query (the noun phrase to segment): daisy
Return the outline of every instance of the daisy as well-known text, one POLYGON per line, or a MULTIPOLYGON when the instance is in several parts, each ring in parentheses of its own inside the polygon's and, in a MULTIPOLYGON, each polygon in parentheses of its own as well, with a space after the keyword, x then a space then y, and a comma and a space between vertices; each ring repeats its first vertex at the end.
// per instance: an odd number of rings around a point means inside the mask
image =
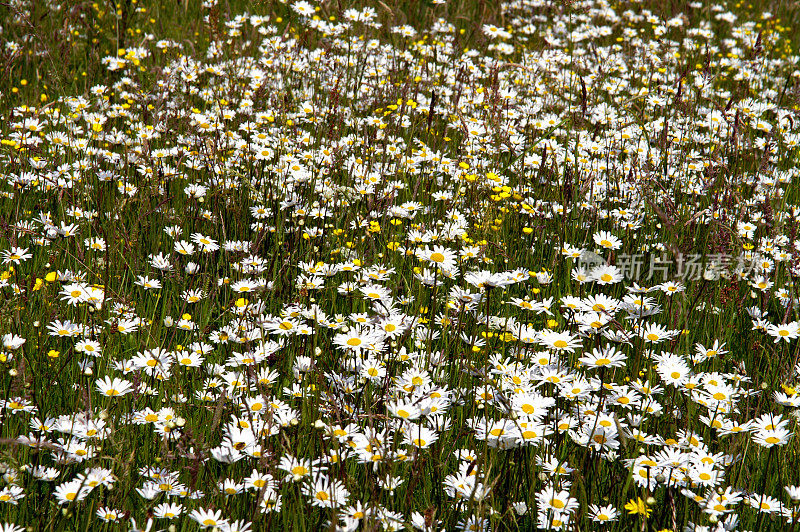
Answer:
POLYGON ((775 284, 767 278, 759 275, 752 280, 750 284, 752 287, 757 289, 765 293, 769 291, 771 287, 775 284))
POLYGON ((465 281, 471 285, 481 289, 491 288, 506 287, 516 283, 520 280, 510 274, 512 272, 505 272, 493 273, 486 271, 479 271, 466 273, 464 277, 465 281))
POLYGON ((187 241, 181 240, 176 240, 174 244, 174 250, 180 254, 185 256, 189 256, 194 254, 195 248, 193 244, 187 241))
POLYGON ((576 259, 580 258, 582 254, 586 251, 584 248, 580 248, 573 246, 569 244, 565 244, 560 251, 563 256, 570 258, 576 259))
POLYGON ((403 315, 391 315, 388 317, 383 319, 378 325, 378 329, 382 330, 387 338, 396 338, 401 335, 407 330, 408 326, 405 322, 403 315))
POLYGON ((634 390, 628 389, 628 387, 623 385, 615 388, 614 392, 609 401, 624 408, 631 408, 635 406, 639 403, 638 398, 634 390))
POLYGON ((774 337, 774 343, 777 343, 781 340, 788 342, 800 336, 800 322, 794 321, 786 324, 772 325, 773 324, 768 325, 766 331, 770 336, 774 337))
POLYGON ((219 488, 222 493, 227 496, 236 495, 243 492, 243 485, 238 483, 232 479, 229 478, 224 480, 220 483, 219 488))
POLYGON ((593 235, 593 239, 596 244, 604 249, 608 249, 615 250, 620 248, 622 244, 621 240, 609 232, 607 231, 599 231, 593 235))
POLYGON ((622 353, 619 352, 613 347, 605 349, 601 349, 595 348, 590 354, 586 354, 582 357, 578 360, 589 368, 614 367, 620 367, 624 366, 627 357, 622 353))
POLYGON ((512 399, 512 409, 521 416, 523 415, 532 419, 541 419, 547 415, 548 411, 555 403, 554 399, 540 395, 534 392, 530 393, 523 393, 515 394, 512 399))
POLYGON ((647 342, 656 344, 664 340, 669 340, 675 337, 680 331, 673 331, 667 329, 661 325, 654 323, 648 323, 640 333, 640 336, 647 342))
POLYGON ((63 505, 70 504, 74 501, 80 501, 86 498, 91 490, 82 485, 81 481, 74 480, 62 484, 56 487, 54 494, 59 504, 63 505))
POLYGON ((382 286, 378 285, 365 285, 367 286, 360 287, 359 290, 363 295, 367 299, 374 301, 389 301, 391 297, 391 292, 386 288, 382 286))
POLYGON ((231 289, 235 292, 240 293, 249 293, 259 287, 258 283, 248 280, 240 280, 230 285, 231 289))
POLYGON ((2 338, 3 348, 11 350, 16 350, 26 343, 26 339, 19 336, 13 333, 6 333, 2 338))
POLYGON ((201 251, 206 252, 206 253, 215 251, 219 249, 217 241, 200 233, 194 233, 190 236, 194 242, 200 246, 201 251))
POLYGON ((108 507, 100 507, 96 512, 97 517, 105 522, 117 522, 123 514, 119 511, 108 507))
POLYGON ((715 340, 712 346, 708 348, 699 343, 696 344, 695 349, 695 356, 692 357, 692 361, 696 364, 709 359, 727 354, 729 352, 724 349, 725 343, 720 344, 718 340, 715 340))
POLYGON ((66 301, 69 305, 74 306, 84 302, 88 300, 89 294, 88 285, 81 283, 71 283, 63 286, 60 292, 61 298, 62 301, 66 301))
POLYGON ((150 264, 155 268, 161 271, 172 271, 173 267, 169 260, 169 258, 164 256, 160 251, 157 255, 150 255, 150 264))
POLYGON ((158 289, 162 286, 160 281, 156 279, 152 279, 146 276, 137 275, 137 280, 134 284, 142 287, 146 290, 154 289, 158 289))
MULTIPOLYGON (((277 467, 287 472, 286 480, 289 481, 297 482, 310 475, 312 471, 312 466, 314 466, 310 460, 302 458, 296 458, 286 453, 281 459, 277 467)), ((315 471, 317 474, 324 473, 324 468, 320 469, 320 465, 315 465, 315 471)))
POLYGON ((164 368, 168 368, 171 364, 172 354, 169 352, 158 347, 151 349, 147 349, 143 352, 137 352, 136 356, 132 359, 133 364, 138 368, 144 370, 148 375, 152 375, 154 371, 164 368))
POLYGON ((293 3, 291 7, 298 14, 305 17, 310 17, 314 15, 315 11, 314 7, 309 3, 304 0, 300 0, 300 1, 293 3))
POLYGON ((746 499, 744 502, 754 508, 760 513, 767 513, 769 514, 779 512, 783 506, 783 503, 779 500, 773 497, 766 495, 761 495, 754 493, 746 499))
POLYGON ((417 249, 416 254, 419 259, 428 262, 433 267, 445 270, 455 270, 457 263, 457 254, 451 250, 442 246, 434 245, 433 248, 427 246, 423 249, 417 249))
POLYGON ((680 283, 668 281, 661 284, 656 287, 668 296, 671 296, 677 293, 683 292, 685 290, 685 286, 680 283))
POLYGON ((181 235, 183 231, 181 227, 177 225, 172 225, 174 226, 170 226, 164 227, 164 232, 168 235, 173 238, 176 238, 181 235))
POLYGON ((112 380, 110 376, 106 375, 103 379, 97 379, 96 384, 97 389, 103 396, 112 397, 123 396, 133 391, 133 387, 131 383, 125 380, 116 377, 112 380))
POLYGON ((181 504, 171 503, 165 503, 158 504, 153 510, 155 518, 164 519, 173 519, 180 516, 183 511, 183 507, 181 504))
MULTIPOLYGON (((488 519, 473 515, 464 519, 460 519, 456 524, 456 529, 461 531, 478 532, 487 532, 489 529, 489 524, 488 519)), ((459 498, 463 496, 470 497, 474 490, 470 487, 465 487, 458 491, 457 495, 459 498), (467 495, 461 495, 465 493, 467 495)), ((545 526, 540 526, 540 528, 544 529, 548 528, 546 524, 545 526)))
POLYGON ((542 367, 541 374, 536 379, 542 382, 546 382, 552 384, 559 385, 574 378, 575 377, 556 366, 542 367))
POLYGON ((255 469, 253 469, 249 477, 244 479, 244 489, 248 491, 256 491, 256 492, 265 488, 268 489, 272 488, 273 489, 277 487, 277 483, 272 475, 265 473, 260 473, 255 469))
POLYGON ((539 335, 539 343, 547 348, 559 351, 573 352, 575 348, 580 348, 581 344, 580 340, 576 338, 568 332, 560 332, 548 330, 544 330, 539 335))
POLYGON ((675 386, 681 386, 690 375, 691 371, 688 364, 679 357, 675 356, 657 364, 656 369, 659 375, 664 382, 675 386))
POLYGON ((526 299, 516 298, 511 297, 511 301, 507 301, 506 303, 516 306, 523 309, 530 310, 534 310, 537 302, 532 302, 526 299))
POLYGON ((12 246, 10 250, 5 250, 0 253, 3 259, 3 264, 13 263, 17 265, 26 260, 32 257, 32 254, 28 253, 28 248, 21 248, 12 246))
POLYGON ((540 423, 533 421, 523 420, 517 420, 518 425, 517 429, 518 439, 517 441, 519 445, 536 445, 542 442, 552 434, 552 429, 540 423))
POLYGON ((596 333, 609 323, 612 318, 609 314, 597 312, 591 312, 579 313, 575 319, 580 330, 584 334, 591 335, 596 333))
MULTIPOLYGON (((598 294, 590 296, 583 300, 577 300, 580 306, 583 310, 601 313, 609 313, 613 315, 616 309, 620 306, 621 302, 604 294, 598 294)), ((571 296, 567 296, 561 300, 566 305, 568 300, 572 301, 571 296)))
POLYGON ((180 351, 176 351, 173 355, 176 363, 181 366, 188 367, 199 367, 203 364, 204 358, 202 355, 196 352, 192 352, 185 350, 180 351))
POLYGON ((32 475, 35 479, 49 482, 53 482, 59 477, 61 473, 58 469, 51 467, 43 466, 41 465, 36 467, 32 471, 32 475))
POLYGON ((229 522, 225 524, 220 528, 222 532, 251 532, 252 523, 241 519, 235 521, 229 522))
POLYGON ((592 279, 590 274, 585 268, 581 267, 571 269, 571 278, 581 284, 588 282, 592 279))
POLYGON ((198 302, 204 298, 206 293, 201 289, 192 289, 190 290, 186 290, 181 293, 181 297, 188 303, 194 303, 198 302))
POLYGON ((25 497, 24 491, 21 487, 14 485, 8 485, 0 490, 0 502, 17 505, 18 501, 25 497))
POLYGON ((364 378, 374 382, 379 381, 386 376, 386 366, 381 362, 369 356, 363 363, 359 372, 364 378))
POLYGON ((337 480, 321 477, 312 483, 304 485, 302 489, 303 493, 309 497, 312 505, 324 508, 334 508, 345 505, 350 494, 341 481, 337 480))
POLYGON ((777 427, 770 430, 760 430, 752 434, 752 438, 754 442, 763 447, 768 448, 775 446, 782 446, 788 444, 793 434, 793 432, 781 427, 777 427))
POLYGON ((81 340, 75 344, 75 350, 86 354, 95 357, 99 357, 102 351, 101 346, 98 341, 90 340, 81 340))
POLYGON ((95 251, 106 251, 106 243, 103 238, 95 237, 96 238, 85 239, 85 246, 89 249, 95 251))
POLYGON ((222 512, 219 510, 194 509, 189 515, 189 517, 198 523, 202 528, 221 527, 225 524, 227 524, 227 520, 222 518, 222 512))
POLYGON ((282 507, 282 497, 275 489, 267 488, 264 492, 263 497, 259 505, 263 513, 280 512, 282 507))
POLYGON ((421 449, 425 449, 435 442, 438 438, 438 434, 434 431, 420 425, 411 425, 407 427, 405 435, 405 444, 421 449))
POLYGON ((712 464, 699 463, 690 468, 688 476, 694 484, 702 486, 714 487, 719 483, 722 477, 720 471, 716 470, 712 464))
POLYGON ((397 385, 406 391, 410 392, 418 388, 423 388, 431 384, 431 375, 425 370, 417 367, 413 367, 406 370, 397 380, 397 385))
POLYGON ((540 492, 536 494, 539 509, 543 512, 549 510, 560 513, 569 513, 577 509, 579 505, 578 501, 571 497, 567 490, 556 491, 553 487, 546 487, 540 492))
POLYGON ((63 322, 59 320, 55 320, 49 324, 47 328, 50 332, 50 336, 67 337, 71 337, 79 335, 82 330, 81 326, 71 322, 68 320, 63 322))
POLYGON ((723 422, 723 426, 718 432, 718 436, 724 436, 746 432, 751 431, 751 422, 749 421, 743 424, 741 424, 735 421, 724 419, 723 422))
POLYGON ((607 265, 601 265, 592 269, 588 279, 596 281, 600 285, 614 284, 622 280, 623 277, 620 269, 615 266, 607 265))
POLYGON ((333 342, 336 345, 346 350, 360 352, 369 348, 370 344, 375 344, 381 342, 381 335, 372 329, 361 326, 356 326, 346 332, 335 335, 333 342))

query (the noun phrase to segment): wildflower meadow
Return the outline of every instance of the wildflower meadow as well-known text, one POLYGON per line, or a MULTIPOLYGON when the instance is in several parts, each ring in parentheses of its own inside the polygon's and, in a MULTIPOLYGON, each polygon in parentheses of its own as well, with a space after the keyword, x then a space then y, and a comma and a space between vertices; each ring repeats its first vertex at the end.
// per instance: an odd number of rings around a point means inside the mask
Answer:
POLYGON ((783 1, 502 0, 7 0, 0 13, 0 531, 475 531, 668 532, 800 530, 800 115, 800 5, 783 1))

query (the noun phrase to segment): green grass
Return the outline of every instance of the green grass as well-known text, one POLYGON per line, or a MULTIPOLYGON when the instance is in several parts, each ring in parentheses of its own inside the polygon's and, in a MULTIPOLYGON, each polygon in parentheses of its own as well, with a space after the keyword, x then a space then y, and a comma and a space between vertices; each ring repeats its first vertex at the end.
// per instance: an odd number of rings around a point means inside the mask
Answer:
POLYGON ((408 2, 324 2, 311 18, 280 2, 202 2, 26 3, 2 6, 0 193, 2 384, 0 520, 33 530, 127 529, 154 520, 153 529, 194 530, 207 518, 190 512, 217 509, 220 529, 287 530, 376 529, 606 530, 703 530, 723 522, 740 530, 794 530, 795 520, 772 510, 797 511, 790 487, 799 484, 796 400, 798 297, 798 132, 797 7, 789 3, 712 5, 681 2, 536 2, 518 4, 463 0, 441 4, 408 2), (643 276, 578 278, 582 250, 598 252, 607 266, 641 258, 643 276), (375 28, 357 21, 338 35, 318 22, 339 23, 364 6, 374 8, 375 28), (702 276, 715 259, 727 261, 722 276, 702 276), (292 469, 291 458, 312 461, 314 474, 292 469), (338 495, 308 479, 319 476, 345 490, 338 495), (181 516, 165 518, 166 502, 181 505, 181 516), (753 424, 773 414, 776 432, 753 424), (97 383, 108 376, 117 394, 97 383), (752 266, 770 256, 770 268, 752 266))

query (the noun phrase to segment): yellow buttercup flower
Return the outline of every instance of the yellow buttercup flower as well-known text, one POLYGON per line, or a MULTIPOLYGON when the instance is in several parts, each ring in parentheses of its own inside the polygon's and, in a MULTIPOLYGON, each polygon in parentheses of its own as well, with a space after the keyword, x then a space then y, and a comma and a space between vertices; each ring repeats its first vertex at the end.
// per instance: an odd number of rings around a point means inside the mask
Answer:
POLYGON ((646 503, 640 498, 632 499, 627 502, 624 507, 631 515, 639 514, 648 517, 652 514, 652 509, 648 507, 646 503))

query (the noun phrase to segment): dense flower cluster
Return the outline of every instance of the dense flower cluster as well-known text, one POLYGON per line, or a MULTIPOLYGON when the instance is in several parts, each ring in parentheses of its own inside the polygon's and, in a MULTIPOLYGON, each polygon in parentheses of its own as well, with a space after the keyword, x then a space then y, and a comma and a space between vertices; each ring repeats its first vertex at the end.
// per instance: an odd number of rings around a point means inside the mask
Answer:
MULTIPOLYGON (((800 494, 795 442, 800 324, 795 279, 800 273, 796 97, 800 75, 775 16, 765 12, 744 18, 717 4, 694 3, 667 19, 633 2, 578 1, 558 8, 542 0, 514 0, 501 6, 506 26, 480 26, 480 46, 465 49, 464 32, 443 17, 426 26, 386 25, 370 6, 323 18, 320 5, 290 1, 285 20, 241 13, 221 22, 217 2, 203 3, 208 24, 219 23, 204 54, 155 37, 102 59, 109 82, 39 107, 16 106, 2 135, 0 358, 5 368, 1 437, 16 443, 3 457, 0 502, 17 525, 31 525, 33 507, 51 507, 47 520, 89 519, 137 529, 182 523, 223 530, 292 529, 299 514, 326 529, 490 530, 502 522, 526 529, 603 529, 609 525, 735 530, 741 522, 794 527, 800 494), (692 250, 704 253, 698 280, 679 279, 676 256, 692 250), (633 279, 621 253, 642 254, 662 270, 633 279)), ((7 42, 6 50, 24 49, 25 43, 7 42)))

